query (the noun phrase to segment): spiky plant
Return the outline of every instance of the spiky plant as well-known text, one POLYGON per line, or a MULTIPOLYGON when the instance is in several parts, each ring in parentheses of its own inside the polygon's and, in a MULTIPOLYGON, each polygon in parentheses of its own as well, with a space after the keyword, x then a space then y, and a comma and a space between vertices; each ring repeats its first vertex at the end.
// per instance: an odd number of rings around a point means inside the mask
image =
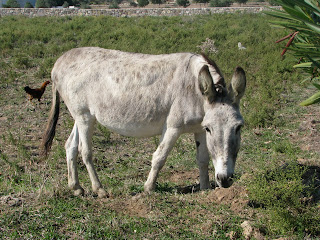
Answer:
POLYGON ((294 65, 295 68, 301 68, 310 75, 310 79, 313 84, 319 91, 309 98, 301 103, 301 105, 305 106, 320 102, 320 84, 318 84, 320 79, 320 0, 275 0, 273 1, 282 6, 283 10, 271 9, 273 10, 266 13, 279 19, 271 22, 273 25, 291 30, 291 34, 277 41, 280 42, 289 39, 284 50, 283 49, 282 55, 284 55, 287 50, 291 50, 298 60, 298 64, 294 65))

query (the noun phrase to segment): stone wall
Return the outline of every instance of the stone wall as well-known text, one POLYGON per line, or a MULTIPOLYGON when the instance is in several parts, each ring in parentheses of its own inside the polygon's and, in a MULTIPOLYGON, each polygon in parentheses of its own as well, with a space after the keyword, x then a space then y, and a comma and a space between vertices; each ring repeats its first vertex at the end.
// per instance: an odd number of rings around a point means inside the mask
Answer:
POLYGON ((201 15, 205 15, 219 13, 233 13, 237 12, 254 13, 258 13, 264 10, 267 10, 267 8, 261 7, 223 7, 219 8, 155 8, 151 9, 147 8, 135 8, 113 9, 70 9, 62 8, 64 9, 48 8, 36 8, 32 9, 20 8, 12 9, 14 8, 0 8, 0 16, 4 16, 21 15, 29 17, 48 16, 99 16, 103 15, 105 16, 124 17, 147 16, 180 16, 201 15))

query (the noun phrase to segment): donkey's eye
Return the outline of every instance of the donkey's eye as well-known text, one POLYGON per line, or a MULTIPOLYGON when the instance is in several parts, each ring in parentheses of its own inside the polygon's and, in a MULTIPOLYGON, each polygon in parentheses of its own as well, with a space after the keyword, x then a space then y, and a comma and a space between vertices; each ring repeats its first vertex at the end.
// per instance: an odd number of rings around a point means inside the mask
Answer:
POLYGON ((211 130, 207 127, 203 128, 207 131, 205 132, 211 133, 211 130))

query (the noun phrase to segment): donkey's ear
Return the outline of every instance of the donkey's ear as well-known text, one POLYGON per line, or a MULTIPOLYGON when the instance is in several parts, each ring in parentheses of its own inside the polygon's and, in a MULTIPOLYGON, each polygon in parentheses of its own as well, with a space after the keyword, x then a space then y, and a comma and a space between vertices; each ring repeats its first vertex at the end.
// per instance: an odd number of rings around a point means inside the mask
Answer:
POLYGON ((245 92, 246 84, 246 77, 245 72, 241 67, 237 67, 233 75, 229 89, 229 92, 232 98, 235 103, 239 104, 240 100, 243 96, 245 92))
POLYGON ((209 71, 209 69, 207 65, 204 65, 201 69, 199 73, 198 80, 200 90, 203 96, 207 99, 209 103, 211 103, 213 102, 215 98, 216 92, 214 88, 213 80, 209 71))

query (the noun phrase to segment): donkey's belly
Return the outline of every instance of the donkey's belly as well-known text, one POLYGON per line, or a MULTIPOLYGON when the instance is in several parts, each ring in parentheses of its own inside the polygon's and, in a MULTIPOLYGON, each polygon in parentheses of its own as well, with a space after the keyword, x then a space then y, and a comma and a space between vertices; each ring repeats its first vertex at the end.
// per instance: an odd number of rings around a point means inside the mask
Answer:
POLYGON ((109 122, 99 121, 99 119, 97 119, 99 123, 106 127, 112 131, 124 136, 137 137, 150 137, 162 134, 163 129, 165 120, 160 120, 156 122, 126 122, 119 120, 121 121, 115 122, 109 122))

